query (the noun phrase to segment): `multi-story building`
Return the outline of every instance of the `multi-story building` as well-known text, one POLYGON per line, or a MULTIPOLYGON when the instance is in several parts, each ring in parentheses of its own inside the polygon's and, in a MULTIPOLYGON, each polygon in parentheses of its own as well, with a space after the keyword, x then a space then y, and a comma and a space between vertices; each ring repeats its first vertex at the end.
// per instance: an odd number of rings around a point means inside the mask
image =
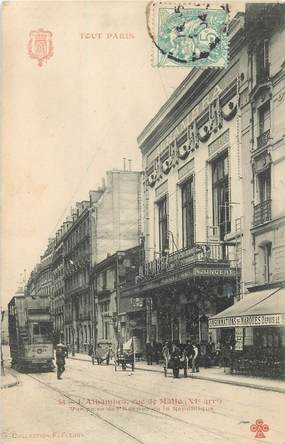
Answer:
POLYGON ((91 308, 93 303, 89 289, 90 273, 93 266, 115 252, 133 247, 138 244, 141 233, 140 219, 141 197, 141 173, 139 172, 125 170, 121 171, 114 170, 107 172, 107 181, 98 190, 89 192, 89 201, 84 201, 77 204, 77 208, 72 212, 72 218, 66 221, 67 229, 63 237, 64 272, 65 278, 65 335, 67 343, 76 351, 86 351, 93 335, 92 314, 91 308))
POLYGON ((130 314, 132 311, 131 299, 121 297, 121 287, 135 283, 135 279, 139 272, 139 266, 141 250, 141 245, 127 250, 116 252, 94 266, 92 272, 90 282, 91 291, 93 292, 95 305, 93 306, 94 320, 97 327, 96 332, 95 344, 121 344, 125 342, 133 335, 140 337, 142 345, 143 339, 141 336, 141 329, 145 330, 145 322, 140 326, 131 323, 130 314))
POLYGON ((52 262, 53 288, 51 299, 51 312, 53 324, 54 333, 56 342, 60 342, 65 341, 64 328, 65 305, 64 290, 64 267, 63 244, 63 237, 66 227, 64 223, 57 232, 55 237, 54 244, 54 248, 52 262))
POLYGON ((40 262, 37 267, 36 294, 44 295, 51 298, 53 287, 53 282, 52 263, 54 247, 54 239, 49 239, 47 248, 44 253, 40 258, 40 262))
POLYGON ((285 191, 284 174, 285 163, 284 156, 285 126, 284 122, 285 104, 285 60, 284 49, 285 27, 285 4, 249 4, 246 9, 246 41, 247 51, 246 63, 240 74, 239 96, 241 118, 240 120, 242 155, 243 201, 242 227, 243 231, 242 256, 242 281, 241 292, 242 300, 231 309, 220 314, 213 322, 213 326, 235 327, 239 350, 263 347, 262 355, 264 360, 268 350, 279 357, 276 362, 280 361, 280 352, 285 343, 285 212, 284 195, 285 191))
POLYGON ((53 282, 52 263, 54 247, 54 239, 49 239, 48 245, 44 253, 40 258, 40 262, 35 266, 30 275, 27 283, 25 287, 25 292, 34 297, 38 295, 49 297, 51 297, 53 290, 53 282))
POLYGON ((76 210, 72 210, 72 220, 67 219, 65 223, 67 225, 67 229, 62 239, 63 245, 65 292, 65 340, 72 348, 78 352, 85 349, 91 336, 91 318, 90 311, 89 274, 91 263, 91 241, 90 237, 91 225, 90 218, 91 220, 90 201, 83 201, 76 204, 76 210))
MULTIPOLYGON (((221 70, 209 69, 200 71, 194 68, 139 136, 138 141, 143 158, 144 178, 144 217, 145 259, 135 286, 124 290, 124 296, 144 298, 147 310, 147 340, 160 342, 166 339, 183 342, 189 339, 201 342, 202 354, 209 337, 208 318, 229 306, 239 295, 240 220, 242 207, 241 144, 239 96, 239 75, 247 68, 247 51, 245 47, 243 33, 244 17, 239 13, 229 26, 230 50, 229 68, 221 70)), ((214 330, 210 333, 214 341, 218 340, 222 332, 214 330)))

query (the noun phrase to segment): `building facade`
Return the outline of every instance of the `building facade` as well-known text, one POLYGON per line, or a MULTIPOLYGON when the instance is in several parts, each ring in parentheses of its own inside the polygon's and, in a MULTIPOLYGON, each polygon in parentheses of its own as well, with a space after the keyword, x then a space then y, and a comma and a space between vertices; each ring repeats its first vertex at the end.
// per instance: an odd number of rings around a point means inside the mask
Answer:
MULTIPOLYGON (((244 154, 244 163, 248 162, 251 167, 243 183, 245 195, 251 189, 250 198, 246 200, 244 208, 245 252, 246 261, 244 267, 245 293, 271 289, 284 288, 285 280, 285 206, 283 196, 285 192, 284 174, 285 162, 284 156, 285 134, 284 114, 285 110, 285 58, 283 49, 285 34, 285 10, 284 5, 264 5, 257 7, 249 6, 247 10, 248 52, 249 68, 245 80, 248 90, 243 106, 243 131, 242 145, 244 154)), ((255 328, 251 327, 246 328, 244 332, 245 345, 260 344, 270 348, 285 346, 285 319, 283 327, 274 325, 255 328)), ((285 289, 282 296, 279 312, 285 314, 285 289)))
POLYGON ((140 219, 141 197, 141 172, 125 170, 120 171, 114 170, 107 172, 107 181, 97 190, 89 192, 89 200, 78 203, 70 218, 66 220, 67 229, 63 236, 64 277, 65 283, 65 334, 66 342, 73 351, 88 352, 88 345, 92 342, 93 334, 92 311, 94 293, 90 291, 90 275, 93 267, 109 256, 120 250, 128 249, 138 244, 141 233, 140 219))
MULTIPOLYGON (((97 264, 93 267, 90 284, 91 289, 94 299, 94 322, 96 329, 95 345, 103 345, 111 344, 115 347, 124 343, 132 336, 141 337, 136 330, 140 327, 130 322, 130 313, 132 304, 129 298, 125 299, 121 297, 121 288, 124 286, 133 285, 139 272, 140 255, 142 250, 140 245, 132 248, 122 251, 118 251, 97 264)), ((141 327, 145 331, 145 321, 141 327)), ((143 342, 140 338, 141 347, 143 342)))
POLYGON ((231 308, 222 312, 211 320, 211 327, 219 329, 226 328, 233 331, 235 336, 235 350, 240 353, 233 364, 236 370, 258 375, 277 376, 284 375, 285 367, 285 290, 284 286, 285 270, 285 229, 284 225, 285 208, 283 196, 285 191, 284 176, 284 143, 285 127, 284 120, 285 94, 285 61, 283 47, 285 32, 285 6, 280 4, 251 4, 246 7, 245 20, 245 31, 247 50, 247 61, 240 75, 241 144, 242 148, 243 212, 241 221, 242 233, 242 267, 241 300, 231 308))
POLYGON ((208 330, 208 318, 229 306, 239 297, 240 263, 240 224, 243 205, 241 165, 241 137, 239 95, 239 74, 247 63, 247 52, 243 38, 244 18, 241 13, 230 25, 230 60, 228 68, 223 70, 192 70, 186 78, 139 136, 138 141, 143 158, 144 178, 144 216, 145 256, 136 285, 125 290, 124 296, 142 298, 146 307, 147 340, 161 342, 166 339, 183 343, 188 339, 201 343, 202 354, 209 340, 218 341, 222 331, 208 330))
POLYGON ((65 301, 65 295, 64 270, 63 241, 62 240, 65 228, 63 224, 57 232, 54 241, 54 248, 52 262, 53 288, 51 296, 51 313, 55 338, 55 342, 60 342, 65 341, 64 328, 65 321, 64 320, 65 311, 64 307, 65 301))

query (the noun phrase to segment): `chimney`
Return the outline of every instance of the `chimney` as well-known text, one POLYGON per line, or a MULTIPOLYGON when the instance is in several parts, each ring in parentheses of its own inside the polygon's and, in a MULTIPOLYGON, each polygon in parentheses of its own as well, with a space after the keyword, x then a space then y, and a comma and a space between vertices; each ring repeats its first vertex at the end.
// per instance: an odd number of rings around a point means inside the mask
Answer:
POLYGON ((123 158, 123 170, 126 171, 126 158, 123 158))
POLYGON ((132 166, 131 163, 132 165, 132 160, 130 159, 128 159, 129 167, 129 171, 132 171, 132 166))

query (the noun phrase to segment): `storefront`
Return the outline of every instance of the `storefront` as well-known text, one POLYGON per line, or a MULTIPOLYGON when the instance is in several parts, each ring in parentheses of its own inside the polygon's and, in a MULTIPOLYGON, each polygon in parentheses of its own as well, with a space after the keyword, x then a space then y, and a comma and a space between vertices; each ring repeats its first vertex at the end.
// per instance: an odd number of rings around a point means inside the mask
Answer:
MULTIPOLYGON (((219 246, 214 243, 208 243, 191 249, 178 252, 149 263, 145 263, 141 271, 140 278, 135 286, 121 290, 121 301, 139 301, 145 313, 144 327, 141 331, 141 336, 144 344, 148 341, 161 346, 167 340, 172 343, 185 344, 189 340, 200 345, 202 364, 208 346, 211 341, 216 342, 216 334, 209 335, 208 321, 210 317, 232 305, 238 290, 239 269, 228 260, 229 252, 235 246, 227 245, 219 246), (216 255, 219 247, 221 254, 218 261, 216 255), (225 257, 221 256, 223 248, 226 252, 225 257)), ((131 303, 126 309, 130 332, 130 326, 134 323, 133 329, 137 328, 139 319, 139 307, 131 309, 131 303)))
POLYGON ((232 306, 209 319, 209 328, 215 330, 219 329, 220 333, 226 332, 228 343, 225 340, 224 347, 231 346, 235 349, 231 356, 231 360, 230 365, 233 372, 248 374, 256 376, 281 377, 285 377, 285 288, 278 287, 254 292, 247 295, 243 299, 232 306))

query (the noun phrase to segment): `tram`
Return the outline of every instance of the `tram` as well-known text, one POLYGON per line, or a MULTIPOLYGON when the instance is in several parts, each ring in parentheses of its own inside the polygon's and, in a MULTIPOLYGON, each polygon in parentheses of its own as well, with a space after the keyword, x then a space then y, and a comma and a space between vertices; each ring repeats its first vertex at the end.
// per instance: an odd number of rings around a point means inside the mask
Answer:
POLYGON ((53 351, 52 328, 49 299, 47 296, 39 296, 33 297, 26 295, 22 292, 18 292, 11 300, 8 305, 9 342, 12 361, 11 366, 21 371, 29 371, 54 370, 53 358, 54 360, 53 351))

